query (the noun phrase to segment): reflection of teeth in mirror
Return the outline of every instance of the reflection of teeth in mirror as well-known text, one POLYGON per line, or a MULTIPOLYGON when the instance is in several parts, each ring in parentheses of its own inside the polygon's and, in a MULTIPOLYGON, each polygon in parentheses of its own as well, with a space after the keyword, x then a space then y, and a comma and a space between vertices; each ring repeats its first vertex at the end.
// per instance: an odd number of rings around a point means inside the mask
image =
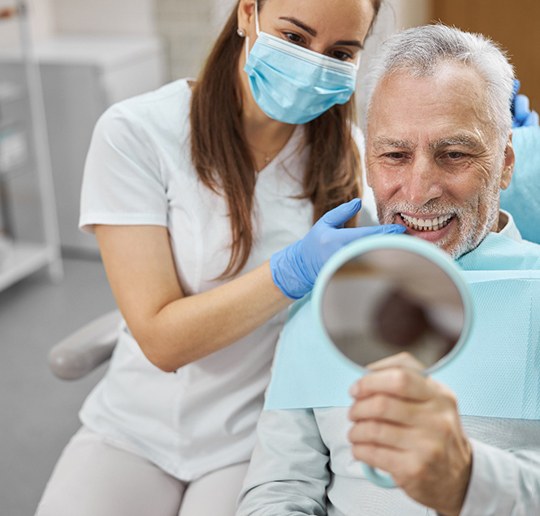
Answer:
POLYGON ((424 219, 412 217, 406 215, 400 212, 400 215, 404 221, 406 225, 412 229, 419 231, 436 231, 441 229, 448 225, 452 219, 454 215, 444 215, 430 219, 424 219))

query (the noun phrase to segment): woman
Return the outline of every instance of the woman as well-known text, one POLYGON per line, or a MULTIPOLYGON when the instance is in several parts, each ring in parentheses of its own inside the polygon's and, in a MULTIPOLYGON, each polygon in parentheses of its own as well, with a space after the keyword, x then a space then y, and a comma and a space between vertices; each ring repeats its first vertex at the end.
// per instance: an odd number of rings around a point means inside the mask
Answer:
POLYGON ((379 8, 380 0, 258 0, 240 0, 218 39, 198 82, 179 80, 156 91, 119 103, 107 111, 97 124, 85 166, 80 226, 95 233, 112 290, 125 321, 108 373, 87 399, 80 414, 83 425, 61 455, 38 509, 38 515, 196 515, 232 515, 254 441, 254 432, 285 307, 309 291, 322 264, 339 247, 366 234, 403 231, 400 226, 354 228, 354 218, 360 209, 361 171, 358 149, 352 136, 355 108, 353 98, 359 53, 379 8))

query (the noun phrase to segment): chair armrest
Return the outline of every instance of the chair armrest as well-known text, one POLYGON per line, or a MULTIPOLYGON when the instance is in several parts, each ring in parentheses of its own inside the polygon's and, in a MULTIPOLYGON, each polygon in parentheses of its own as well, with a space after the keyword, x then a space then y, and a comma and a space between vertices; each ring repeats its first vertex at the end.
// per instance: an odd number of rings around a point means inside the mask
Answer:
POLYGON ((75 380, 83 377, 110 358, 117 341, 122 318, 119 310, 114 310, 94 320, 58 343, 50 351, 48 356, 49 366, 54 375, 65 380, 75 380))

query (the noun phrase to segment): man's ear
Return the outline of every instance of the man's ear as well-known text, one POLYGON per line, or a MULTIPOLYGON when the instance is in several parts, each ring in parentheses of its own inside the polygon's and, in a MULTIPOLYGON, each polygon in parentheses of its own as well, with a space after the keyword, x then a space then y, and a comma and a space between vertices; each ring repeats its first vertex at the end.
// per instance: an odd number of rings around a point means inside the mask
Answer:
POLYGON ((253 24, 254 27, 255 7, 255 0, 240 0, 237 12, 238 28, 243 30, 245 34, 253 38, 254 39, 251 33, 251 28, 253 24))
POLYGON ((500 187, 501 189, 505 190, 509 185, 513 174, 515 161, 515 156, 512 141, 512 134, 510 134, 506 145, 504 157, 503 168, 501 176, 500 187))

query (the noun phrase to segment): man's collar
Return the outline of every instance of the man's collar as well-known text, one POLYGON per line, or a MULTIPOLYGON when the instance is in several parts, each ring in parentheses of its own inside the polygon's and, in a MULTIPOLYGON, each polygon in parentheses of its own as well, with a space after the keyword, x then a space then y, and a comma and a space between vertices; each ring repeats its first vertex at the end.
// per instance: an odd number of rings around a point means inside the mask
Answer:
POLYGON ((500 209, 500 222, 503 224, 506 219, 506 223, 502 229, 497 233, 507 237, 519 242, 522 241, 522 238, 518 228, 517 227, 511 214, 507 211, 500 209))

